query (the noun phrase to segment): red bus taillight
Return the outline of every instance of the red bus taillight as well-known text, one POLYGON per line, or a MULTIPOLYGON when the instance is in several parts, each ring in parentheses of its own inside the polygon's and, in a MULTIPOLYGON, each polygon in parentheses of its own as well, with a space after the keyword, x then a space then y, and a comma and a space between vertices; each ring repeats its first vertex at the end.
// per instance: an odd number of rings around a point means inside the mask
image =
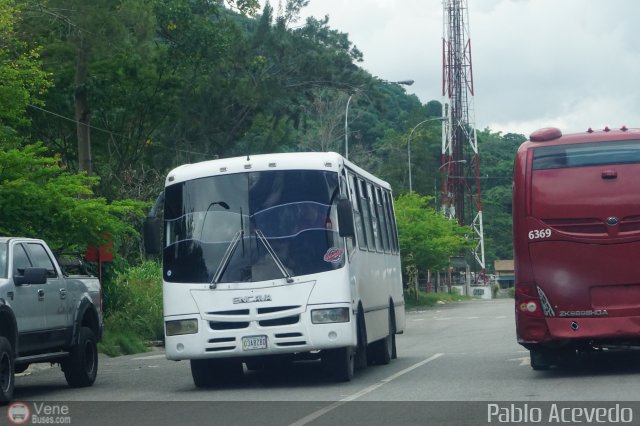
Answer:
POLYGON ((534 300, 526 300, 519 303, 518 308, 521 313, 535 317, 543 317, 543 312, 538 301, 534 300))
POLYGON ((516 309, 518 313, 533 317, 544 317, 543 310, 534 285, 517 284, 515 297, 516 301, 516 309))
POLYGON ((538 288, 533 284, 525 284, 517 283, 515 296, 516 320, 518 339, 523 341, 532 342, 540 342, 545 340, 548 335, 548 328, 546 322, 543 305, 538 294, 538 288))

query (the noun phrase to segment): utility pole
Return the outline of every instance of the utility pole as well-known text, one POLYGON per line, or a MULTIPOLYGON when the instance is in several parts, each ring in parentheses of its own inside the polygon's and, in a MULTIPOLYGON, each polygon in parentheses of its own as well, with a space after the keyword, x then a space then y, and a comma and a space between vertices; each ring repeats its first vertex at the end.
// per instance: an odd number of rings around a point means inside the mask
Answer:
POLYGON ((443 0, 443 91, 443 115, 441 165, 442 182, 441 193, 441 206, 443 214, 463 225, 469 225, 473 232, 473 237, 477 244, 472 252, 483 273, 485 268, 482 207, 481 200, 479 158, 473 104, 474 89, 472 69, 471 46, 468 21, 468 0, 443 0))

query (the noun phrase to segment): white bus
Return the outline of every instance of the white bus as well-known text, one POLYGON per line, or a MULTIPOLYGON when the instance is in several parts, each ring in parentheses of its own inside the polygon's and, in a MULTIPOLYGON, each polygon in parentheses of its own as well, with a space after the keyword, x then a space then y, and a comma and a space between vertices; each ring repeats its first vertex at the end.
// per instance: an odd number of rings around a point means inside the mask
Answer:
POLYGON ((371 364, 386 364, 396 357, 395 335, 404 331, 405 320, 399 249, 391 189, 388 184, 335 153, 289 153, 228 158, 180 166, 168 174, 164 190, 145 224, 145 243, 148 252, 163 253, 163 286, 166 357, 172 360, 190 360, 193 379, 196 387, 206 387, 242 375, 244 362, 249 370, 267 368, 277 362, 299 359, 319 358, 336 381, 349 381, 355 369, 371 364), (155 217, 162 201, 164 205, 164 218, 155 217), (160 227, 164 233, 160 243, 160 227))

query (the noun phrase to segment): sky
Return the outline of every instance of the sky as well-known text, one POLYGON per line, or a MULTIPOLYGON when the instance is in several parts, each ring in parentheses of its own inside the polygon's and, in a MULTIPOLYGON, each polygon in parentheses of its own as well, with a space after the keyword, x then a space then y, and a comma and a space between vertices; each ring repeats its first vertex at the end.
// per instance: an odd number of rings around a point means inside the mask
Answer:
MULTIPOLYGON (((640 75, 640 38, 635 30, 640 16, 640 0, 468 0, 468 19, 473 63, 475 127, 481 129, 490 128, 492 132, 529 134, 538 128, 551 126, 558 127, 566 134, 605 127, 640 127, 640 91, 637 86, 640 75)), ((375 76, 390 81, 413 79, 415 83, 405 89, 425 103, 434 100, 442 101, 442 53, 443 13, 441 0, 311 0, 301 16, 329 17, 329 27, 349 34, 349 38, 363 53, 365 62, 358 64, 375 76)), ((278 0, 271 0, 271 4, 277 12, 278 0)))

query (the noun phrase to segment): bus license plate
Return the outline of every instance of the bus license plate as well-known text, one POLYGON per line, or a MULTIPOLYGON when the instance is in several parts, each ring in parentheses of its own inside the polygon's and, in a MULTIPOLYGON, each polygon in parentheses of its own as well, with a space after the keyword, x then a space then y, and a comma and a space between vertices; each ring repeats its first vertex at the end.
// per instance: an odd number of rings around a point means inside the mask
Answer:
POLYGON ((250 350, 267 349, 267 335, 260 335, 258 336, 247 336, 242 338, 242 346, 244 351, 250 350))

